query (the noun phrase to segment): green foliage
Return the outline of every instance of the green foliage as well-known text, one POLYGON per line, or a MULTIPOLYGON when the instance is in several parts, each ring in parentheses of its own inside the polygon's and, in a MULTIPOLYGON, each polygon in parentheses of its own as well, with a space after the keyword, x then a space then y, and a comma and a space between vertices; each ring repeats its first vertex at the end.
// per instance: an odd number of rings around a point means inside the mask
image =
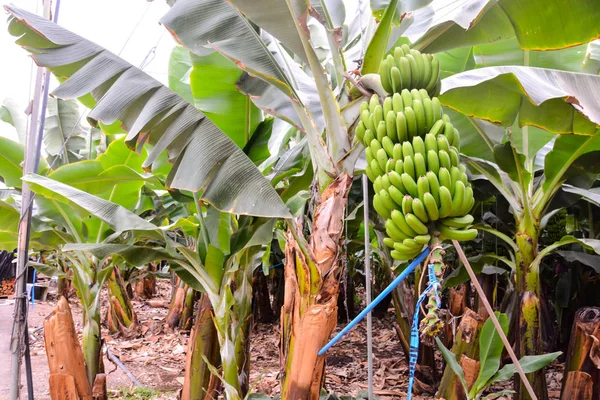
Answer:
MULTIPOLYGON (((464 376, 464 371, 457 361, 454 353, 447 349, 437 337, 436 342, 441 352, 444 359, 459 378, 466 392, 468 392, 468 399, 477 399, 491 386, 497 383, 505 381, 511 378, 517 372, 514 364, 507 364, 500 370, 500 358, 504 347, 499 334, 496 330, 491 319, 489 317, 484 324, 479 339, 480 356, 479 354, 480 367, 479 374, 470 391, 467 390, 466 382, 464 376)), ((525 373, 532 373, 541 369, 553 361, 562 353, 559 352, 533 356, 525 356, 518 361, 525 373)), ((508 332, 508 319, 507 315, 496 312, 496 315, 505 334, 508 332)), ((494 394, 487 396, 492 400, 494 394)))

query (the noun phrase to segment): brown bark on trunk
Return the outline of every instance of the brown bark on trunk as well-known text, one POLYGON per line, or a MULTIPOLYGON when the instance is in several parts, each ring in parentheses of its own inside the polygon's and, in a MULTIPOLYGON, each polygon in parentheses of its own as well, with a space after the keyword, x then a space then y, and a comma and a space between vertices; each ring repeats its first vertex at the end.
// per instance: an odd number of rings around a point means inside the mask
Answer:
POLYGON ((92 399, 92 391, 88 379, 82 350, 77 337, 70 308, 65 298, 61 297, 53 311, 44 321, 44 339, 50 374, 50 387, 56 386, 56 390, 51 390, 51 396, 52 400, 61 399, 72 399, 74 385, 77 397, 86 400, 92 399))
MULTIPOLYGON (((142 299, 151 299, 154 295, 156 291, 156 281, 154 275, 150 274, 143 277, 139 279, 135 282, 135 297, 142 299)), ((147 267, 148 272, 154 272, 158 269, 154 263, 149 263, 147 267)))
POLYGON ((587 386, 590 385, 593 394, 591 398, 600 398, 600 308, 596 307, 587 307, 578 310, 575 315, 567 354, 563 387, 561 398, 571 400, 574 394, 581 393, 587 393, 587 386), (575 372, 586 373, 583 375, 575 372))
MULTIPOLYGON (((484 320, 475 312, 467 308, 464 313, 454 339, 454 344, 451 350, 456 356, 457 360, 462 360, 463 355, 472 360, 479 358, 479 336, 484 320)), ((446 366, 436 397, 448 400, 464 400, 464 394, 461 396, 462 388, 458 392, 456 388, 461 386, 459 381, 450 366, 446 366)))
POLYGON ((123 280, 118 267, 114 267, 111 276, 107 281, 107 285, 109 289, 109 301, 107 309, 107 325, 111 333, 120 333, 126 336, 134 335, 137 324, 137 318, 123 280))
POLYGON ((181 400, 211 400, 217 397, 217 392, 219 380, 216 376, 212 375, 203 357, 207 359, 210 364, 218 368, 220 363, 219 356, 219 349, 217 332, 212 319, 212 308, 209 300, 207 296, 202 296, 198 314, 191 332, 186 359, 185 375, 183 389, 181 395, 181 400))
POLYGON ((186 290, 185 299, 182 312, 181 317, 179 321, 179 328, 182 330, 190 330, 192 326, 193 321, 193 317, 194 307, 197 297, 197 292, 190 287, 186 286, 186 290))
POLYGON ((263 323, 272 323, 275 319, 271 305, 268 286, 266 278, 262 270, 259 269, 254 273, 252 286, 253 290, 253 306, 254 320, 263 323))
POLYGON ((181 315, 183 311, 185 301, 186 293, 186 285, 181 285, 177 287, 173 297, 172 298, 168 313, 166 319, 166 323, 172 330, 179 326, 179 323, 181 319, 181 315))
POLYGON ((107 400, 108 398, 107 394, 106 381, 106 376, 103 372, 96 375, 96 376, 92 390, 92 396, 94 400, 107 400))
MULTIPOLYGON (((282 400, 317 400, 324 380, 325 357, 317 354, 321 347, 326 344, 337 323, 337 301, 339 289, 340 256, 343 239, 343 226, 347 197, 353 178, 345 174, 340 174, 323 192, 314 214, 310 239, 308 243, 298 243, 289 231, 286 247, 285 282, 285 294, 281 317, 281 348, 284 361, 285 375, 282 386, 282 400)), ((300 228, 295 234, 302 238, 302 232, 300 228)))
POLYGON ((80 398, 77 392, 77 390, 73 376, 64 374, 60 374, 51 374, 49 377, 49 392, 51 400, 79 400, 80 398))
POLYGON ((448 305, 449 319, 444 326, 445 331, 444 340, 444 345, 447 347, 451 347, 454 342, 454 333, 457 328, 459 319, 464 312, 467 306, 467 289, 465 284, 462 284, 454 288, 450 288, 448 292, 448 305))
POLYGON ((593 386, 594 384, 591 376, 585 372, 577 371, 570 371, 565 374, 566 378, 563 386, 561 398, 563 400, 588 400, 593 398, 593 386))

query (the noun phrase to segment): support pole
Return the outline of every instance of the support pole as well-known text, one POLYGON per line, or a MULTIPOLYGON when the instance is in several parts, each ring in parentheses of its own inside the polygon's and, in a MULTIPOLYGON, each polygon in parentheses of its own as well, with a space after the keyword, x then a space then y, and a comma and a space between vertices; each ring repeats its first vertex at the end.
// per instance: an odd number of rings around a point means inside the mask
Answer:
MULTIPOLYGON (((27 306, 26 290, 29 242, 33 194, 27 184, 23 181, 22 190, 21 213, 18 229, 17 254, 17 266, 15 288, 15 302, 13 326, 10 345, 11 351, 11 381, 10 400, 16 400, 20 399, 20 380, 21 364, 23 355, 28 356, 27 306)), ((24 160, 23 175, 37 171, 43 134, 38 128, 38 119, 40 115, 40 106, 42 94, 42 81, 48 82, 46 68, 38 67, 31 106, 24 160)), ((31 379, 31 364, 27 362, 28 370, 28 393, 30 400, 33 399, 33 390, 31 379)), ((44 6, 44 17, 49 19, 51 12, 51 0, 43 0, 44 6)), ((47 97, 47 83, 43 89, 47 97)))
MULTIPOLYGON (((364 259, 365 277, 366 299, 366 306, 369 307, 371 303, 371 291, 372 283, 370 263, 370 242, 369 219, 369 209, 368 178, 364 173, 362 177, 363 195, 364 225, 364 259)), ((370 311, 367 315, 367 339, 368 373, 368 400, 373 400, 373 360, 372 337, 372 314, 370 311)))
POLYGON ((474 286, 486 310, 510 357, 528 393, 532 400, 537 400, 536 395, 526 375, 523 370, 517 357, 496 316, 475 274, 458 241, 452 239, 452 242, 460 259, 465 267, 474 286))

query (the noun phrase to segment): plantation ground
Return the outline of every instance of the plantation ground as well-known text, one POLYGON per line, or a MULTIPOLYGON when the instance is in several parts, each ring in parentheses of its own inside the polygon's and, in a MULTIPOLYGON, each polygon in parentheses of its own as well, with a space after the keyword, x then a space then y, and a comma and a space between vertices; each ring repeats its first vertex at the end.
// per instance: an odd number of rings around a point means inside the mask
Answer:
MULTIPOLYGON (((154 390, 132 397, 132 382, 125 374, 104 356, 104 363, 108 376, 109 395, 113 398, 145 398, 176 399, 183 382, 186 349, 189 332, 181 331, 172 332, 164 323, 170 296, 170 285, 166 282, 159 282, 157 296, 149 301, 132 300, 140 323, 139 335, 132 338, 111 337, 103 328, 103 336, 111 352, 116 355, 142 384, 154 390)), ((393 327, 393 313, 389 313, 384 318, 374 318, 374 378, 375 394, 381 399, 405 399, 409 371, 393 327)), ((327 389, 342 395, 355 395, 366 389, 367 375, 366 348, 366 326, 364 321, 328 352, 326 384, 327 389)), ((279 335, 278 324, 261 324, 256 326, 251 337, 251 385, 253 391, 273 396, 279 394, 279 335)), ((48 399, 48 370, 41 329, 44 318, 52 311, 56 298, 52 295, 47 302, 37 302, 29 315, 29 329, 33 331, 31 348, 35 399, 48 399)), ((0 361, 0 400, 8 399, 10 384, 10 361, 9 343, 12 321, 12 302, 0 300, 0 361)), ((559 398, 560 382, 562 374, 555 366, 547 375, 551 398, 559 398)), ((81 310, 76 297, 72 296, 70 300, 77 331, 82 333, 81 310)), ((431 397, 416 396, 415 399, 430 399, 431 397)), ((21 380, 25 382, 24 372, 21 380)))

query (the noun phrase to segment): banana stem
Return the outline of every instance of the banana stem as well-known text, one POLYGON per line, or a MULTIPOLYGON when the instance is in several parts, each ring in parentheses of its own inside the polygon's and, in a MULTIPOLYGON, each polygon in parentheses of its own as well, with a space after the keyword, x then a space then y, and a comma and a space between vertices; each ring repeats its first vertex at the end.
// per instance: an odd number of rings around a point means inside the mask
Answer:
MULTIPOLYGON (((443 323, 440 317, 436 297, 436 290, 431 290, 428 295, 428 301, 426 305, 427 314, 421 323, 422 338, 431 341, 434 336, 437 336, 443 327, 443 323)), ((433 264, 436 278, 441 282, 445 265, 443 261, 443 256, 445 253, 441 245, 441 241, 438 235, 433 234, 430 243, 431 252, 429 260, 429 264, 433 264)), ((424 265, 422 273, 427 273, 428 265, 424 265)))

